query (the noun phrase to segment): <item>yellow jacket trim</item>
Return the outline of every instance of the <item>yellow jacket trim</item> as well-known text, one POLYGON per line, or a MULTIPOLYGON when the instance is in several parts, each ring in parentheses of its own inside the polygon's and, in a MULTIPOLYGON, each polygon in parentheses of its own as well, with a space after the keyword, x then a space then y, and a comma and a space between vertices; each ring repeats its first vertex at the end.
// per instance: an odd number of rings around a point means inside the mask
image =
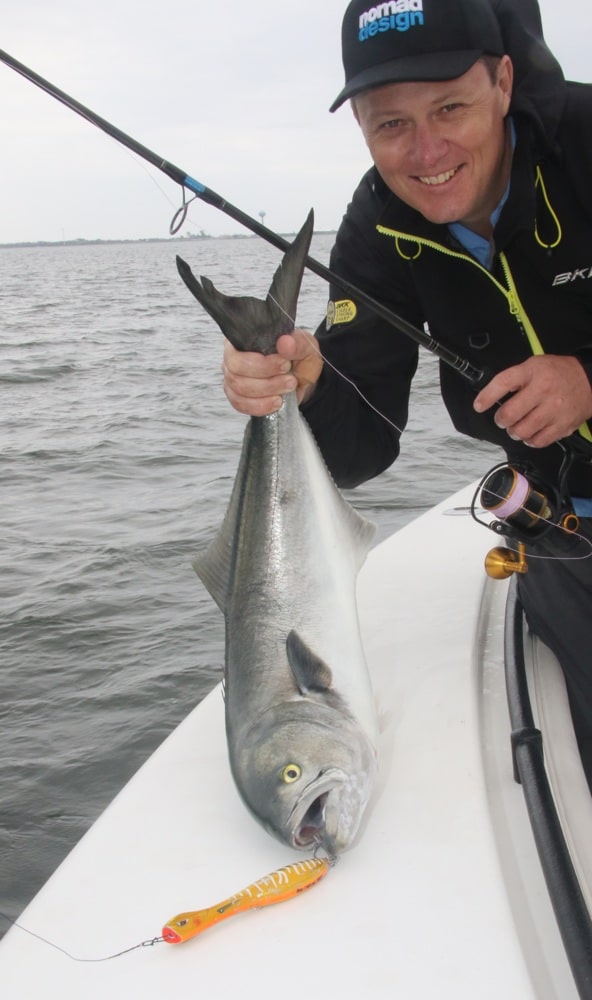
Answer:
POLYGON ((550 203, 547 192, 542 173, 539 165, 537 165, 536 171, 535 188, 540 187, 542 192, 545 204, 555 224, 557 231, 557 236, 554 242, 549 244, 544 242, 539 236, 537 224, 535 219, 535 238, 539 245, 545 249, 553 249, 558 246, 562 238, 562 232, 561 225, 557 216, 550 203))
POLYGON ((383 235, 389 236, 395 239, 398 252, 405 260, 416 260, 419 256, 419 252, 408 256, 401 253, 399 244, 405 241, 415 244, 420 247, 428 247, 446 255, 463 261, 474 266, 490 279, 507 300, 509 309, 512 314, 518 315, 516 305, 517 297, 492 275, 481 263, 471 256, 465 253, 455 251, 437 242, 421 237, 414 236, 385 227, 377 224, 377 231, 383 235))

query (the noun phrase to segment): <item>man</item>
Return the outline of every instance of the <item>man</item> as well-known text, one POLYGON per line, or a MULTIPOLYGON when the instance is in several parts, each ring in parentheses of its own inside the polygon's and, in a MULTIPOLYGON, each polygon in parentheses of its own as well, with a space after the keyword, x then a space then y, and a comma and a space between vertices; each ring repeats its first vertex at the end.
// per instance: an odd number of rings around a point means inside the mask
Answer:
MULTIPOLYGON (((558 64, 544 43, 537 0, 397 0, 372 6, 371 0, 352 0, 344 16, 342 40, 346 82, 331 111, 349 99, 375 165, 359 184, 338 233, 330 264, 335 271, 419 327, 427 322, 434 338, 480 367, 497 373, 478 394, 451 368, 441 364, 441 392, 456 428, 465 434, 501 445, 510 463, 527 464, 539 479, 563 490, 563 501, 582 515, 582 532, 592 538, 592 464, 577 458, 566 472, 558 441, 575 432, 591 442, 592 406, 592 87, 566 83, 558 64)), ((278 353, 266 358, 225 349, 225 392, 237 410, 258 416, 280 407, 282 394, 296 388, 301 405, 338 484, 351 487, 382 472, 398 455, 400 430, 405 426, 410 386, 418 361, 415 344, 332 288, 333 303, 316 336, 328 365, 323 365, 314 339, 302 330, 278 340, 278 353), (331 366, 351 379, 371 404, 370 408, 331 366)), ((580 749, 592 785, 592 615, 592 560, 534 559, 519 586, 530 627, 556 652, 565 673, 580 749)), ((558 555, 553 543, 543 541, 532 550, 539 555, 558 555)))

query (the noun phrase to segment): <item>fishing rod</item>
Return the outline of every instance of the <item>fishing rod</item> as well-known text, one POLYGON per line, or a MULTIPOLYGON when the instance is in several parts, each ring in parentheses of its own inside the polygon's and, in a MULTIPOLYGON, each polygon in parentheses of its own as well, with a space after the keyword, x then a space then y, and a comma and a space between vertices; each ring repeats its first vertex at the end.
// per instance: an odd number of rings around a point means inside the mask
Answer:
MULTIPOLYGON (((216 208, 284 253, 290 246, 289 242, 229 202, 220 195, 112 124, 4 51, 0 49, 0 60, 54 98, 165 174, 183 189, 183 203, 173 218, 170 228, 171 235, 179 230, 185 219, 189 203, 185 198, 185 190, 190 191, 197 198, 216 208)), ((399 315, 312 257, 307 256, 305 263, 306 268, 353 298, 414 342, 434 355, 466 379, 477 392, 496 374, 488 368, 479 368, 435 340, 431 335, 399 315)), ((592 462, 592 445, 575 432, 568 440, 569 444, 558 442, 565 451, 568 447, 580 457, 592 462)))
MULTIPOLYGON (((226 200, 214 191, 139 142, 26 66, 0 48, 0 60, 41 89, 152 165, 183 188, 183 204, 173 218, 170 229, 171 235, 179 230, 185 219, 189 203, 185 199, 185 190, 190 191, 195 197, 216 208, 284 253, 290 246, 289 242, 226 200)), ((490 380, 494 372, 479 368, 442 345, 427 333, 392 311, 375 299, 313 258, 308 256, 304 264, 309 270, 358 301, 395 328, 458 372, 477 389, 490 380)))

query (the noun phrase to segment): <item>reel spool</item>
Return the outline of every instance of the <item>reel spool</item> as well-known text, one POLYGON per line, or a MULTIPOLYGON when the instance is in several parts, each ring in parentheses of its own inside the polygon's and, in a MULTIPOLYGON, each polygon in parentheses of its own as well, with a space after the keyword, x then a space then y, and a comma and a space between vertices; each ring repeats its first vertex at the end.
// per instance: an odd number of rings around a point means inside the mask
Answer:
POLYGON ((511 466, 505 465, 492 470, 481 484, 480 502, 483 509, 502 521, 506 530, 509 526, 533 536, 538 536, 547 529, 554 516, 554 508, 544 492, 522 473, 511 466))

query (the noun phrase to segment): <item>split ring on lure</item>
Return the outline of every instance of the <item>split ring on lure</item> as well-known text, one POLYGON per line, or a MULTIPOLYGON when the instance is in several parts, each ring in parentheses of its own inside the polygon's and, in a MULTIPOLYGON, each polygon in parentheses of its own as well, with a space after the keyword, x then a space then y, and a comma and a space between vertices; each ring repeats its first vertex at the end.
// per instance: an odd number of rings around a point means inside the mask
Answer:
POLYGON ((294 897, 318 883, 327 873, 334 862, 325 858, 313 858, 288 865, 267 875, 225 900, 211 907, 179 914, 166 923, 162 931, 164 941, 171 944, 183 943, 223 920, 236 914, 251 909, 256 909, 284 901, 294 897))

